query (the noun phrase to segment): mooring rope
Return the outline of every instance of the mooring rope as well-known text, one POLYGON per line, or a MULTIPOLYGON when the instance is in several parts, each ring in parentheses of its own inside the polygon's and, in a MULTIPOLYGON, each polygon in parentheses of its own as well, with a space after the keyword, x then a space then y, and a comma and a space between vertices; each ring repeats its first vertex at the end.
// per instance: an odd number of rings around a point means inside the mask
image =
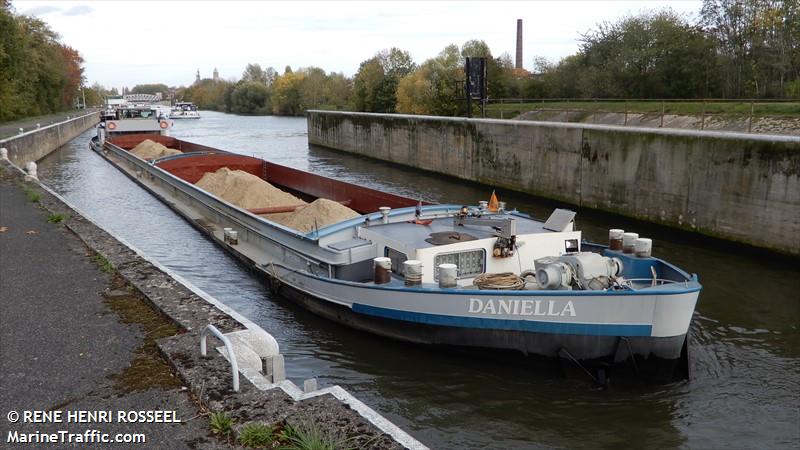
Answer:
POLYGON ((473 283, 480 289, 487 290, 519 290, 523 288, 525 284, 525 280, 519 276, 509 272, 504 273, 486 273, 476 276, 473 283))

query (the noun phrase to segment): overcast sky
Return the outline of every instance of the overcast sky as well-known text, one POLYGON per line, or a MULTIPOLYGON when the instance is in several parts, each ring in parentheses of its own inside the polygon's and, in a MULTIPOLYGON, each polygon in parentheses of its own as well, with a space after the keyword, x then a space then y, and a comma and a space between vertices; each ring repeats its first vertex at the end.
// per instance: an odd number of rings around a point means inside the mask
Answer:
POLYGON ((504 2, 486 1, 400 2, 378 1, 277 2, 167 1, 32 1, 16 0, 12 3, 17 12, 41 18, 62 37, 62 42, 78 50, 85 59, 85 74, 89 84, 98 82, 109 88, 161 82, 173 86, 192 84, 198 68, 202 77, 210 77, 215 66, 224 79, 238 79, 247 63, 258 63, 265 67, 272 66, 282 73, 286 64, 296 68, 312 65, 353 76, 361 62, 382 49, 394 46, 409 51, 417 64, 434 56, 450 43, 461 45, 469 39, 485 40, 496 57, 504 52, 515 55, 516 18, 523 19, 524 68, 532 69, 534 56, 544 56, 554 61, 577 51, 581 34, 603 21, 614 21, 628 14, 668 7, 695 20, 702 2, 698 0, 670 1, 529 1, 504 2))

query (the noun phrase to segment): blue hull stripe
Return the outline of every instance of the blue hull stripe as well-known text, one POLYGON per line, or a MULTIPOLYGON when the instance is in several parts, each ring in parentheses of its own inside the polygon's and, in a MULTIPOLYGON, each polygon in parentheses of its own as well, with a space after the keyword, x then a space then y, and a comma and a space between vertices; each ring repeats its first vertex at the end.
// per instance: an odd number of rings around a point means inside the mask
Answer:
POLYGON ((362 314, 404 321, 430 325, 455 327, 521 331, 560 334, 566 334, 600 336, 651 336, 652 325, 610 324, 594 324, 513 320, 453 316, 395 310, 354 303, 351 307, 353 311, 362 314))

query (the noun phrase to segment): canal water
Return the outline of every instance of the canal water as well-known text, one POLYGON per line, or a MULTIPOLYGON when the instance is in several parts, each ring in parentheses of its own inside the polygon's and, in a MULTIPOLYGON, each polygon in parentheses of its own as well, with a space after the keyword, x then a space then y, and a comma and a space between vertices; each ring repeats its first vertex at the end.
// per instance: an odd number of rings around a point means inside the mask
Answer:
MULTIPOLYGON (((800 448, 800 269, 797 262, 744 253, 739 249, 617 217, 579 210, 578 226, 590 240, 605 241, 608 228, 623 228, 653 238, 655 254, 699 275, 704 286, 690 332, 690 381, 658 386, 615 386, 606 391, 593 390, 587 378, 566 378, 549 370, 539 370, 446 353, 378 338, 325 321, 270 295, 261 282, 174 213, 88 149, 91 129, 40 162, 39 177, 91 218, 274 334, 286 356, 288 374, 296 383, 315 376, 323 386, 339 384, 423 442, 436 449, 588 448, 611 447, 671 448, 800 448)), ((286 165, 424 200, 471 204, 489 197, 490 188, 317 148, 308 148, 305 118, 243 117, 205 111, 199 121, 176 121, 172 134, 179 138, 263 158, 286 165)), ((522 195, 500 192, 501 201, 545 219, 556 204, 522 195)))

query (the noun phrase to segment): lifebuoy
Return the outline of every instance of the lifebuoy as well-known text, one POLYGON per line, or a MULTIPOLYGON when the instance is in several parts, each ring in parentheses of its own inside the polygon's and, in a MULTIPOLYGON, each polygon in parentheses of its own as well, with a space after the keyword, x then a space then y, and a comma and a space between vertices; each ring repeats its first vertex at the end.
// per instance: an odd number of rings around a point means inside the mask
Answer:
POLYGON ((108 128, 109 130, 113 130, 117 128, 117 124, 114 122, 109 122, 108 124, 108 128))
POLYGON ((162 129, 166 129, 168 126, 168 122, 166 121, 161 121, 160 124, 160 128, 162 129))

